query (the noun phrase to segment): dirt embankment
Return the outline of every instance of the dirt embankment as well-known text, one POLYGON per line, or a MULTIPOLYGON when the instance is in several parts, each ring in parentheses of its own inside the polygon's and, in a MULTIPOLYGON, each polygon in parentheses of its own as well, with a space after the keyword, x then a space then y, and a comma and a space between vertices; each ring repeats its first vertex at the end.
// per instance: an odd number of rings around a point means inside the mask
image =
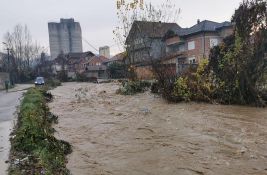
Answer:
POLYGON ((52 112, 59 116, 59 123, 56 127, 58 138, 70 142, 73 146, 73 152, 69 157, 68 167, 74 175, 127 175, 181 175, 224 175, 243 174, 263 175, 267 174, 267 110, 263 109, 244 107, 201 104, 168 104, 163 100, 149 93, 132 96, 123 96, 114 94, 119 85, 113 83, 107 84, 68 83, 51 91, 55 97, 54 103, 50 104, 52 112))

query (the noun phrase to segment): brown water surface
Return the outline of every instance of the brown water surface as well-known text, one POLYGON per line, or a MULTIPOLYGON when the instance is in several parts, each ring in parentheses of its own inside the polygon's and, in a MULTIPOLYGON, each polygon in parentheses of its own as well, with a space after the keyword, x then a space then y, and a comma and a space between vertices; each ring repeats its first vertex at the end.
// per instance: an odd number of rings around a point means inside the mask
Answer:
POLYGON ((69 161, 67 166, 74 175, 146 175, 235 175, 239 174, 246 175, 267 175, 267 110, 258 108, 189 103, 190 104, 169 104, 160 98, 149 93, 132 96, 123 96, 115 94, 118 85, 114 83, 106 84, 67 83, 51 92, 55 95, 55 100, 50 105, 52 111, 59 116, 59 123, 56 127, 58 138, 68 141, 73 145, 73 153, 68 157, 69 161))

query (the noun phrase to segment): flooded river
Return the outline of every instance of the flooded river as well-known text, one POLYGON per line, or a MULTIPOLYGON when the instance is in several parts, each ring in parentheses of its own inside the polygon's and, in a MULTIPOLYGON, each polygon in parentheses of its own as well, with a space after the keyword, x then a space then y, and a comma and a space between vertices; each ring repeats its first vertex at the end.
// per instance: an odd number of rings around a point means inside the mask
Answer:
POLYGON ((73 175, 179 175, 252 175, 267 175, 267 109, 233 106, 226 106, 194 103, 170 104, 160 98, 149 93, 149 92, 133 96, 122 96, 114 93, 119 88, 116 83, 104 84, 68 83, 51 91, 56 98, 50 105, 51 111, 59 116, 59 123, 56 127, 56 136, 71 143, 73 147, 73 153, 67 157, 69 161, 67 165, 73 175))

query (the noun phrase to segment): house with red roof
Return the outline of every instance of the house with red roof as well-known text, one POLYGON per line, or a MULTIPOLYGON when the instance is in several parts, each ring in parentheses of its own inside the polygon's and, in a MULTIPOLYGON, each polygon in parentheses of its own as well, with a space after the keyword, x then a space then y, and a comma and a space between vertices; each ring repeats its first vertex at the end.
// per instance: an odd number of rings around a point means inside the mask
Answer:
POLYGON ((107 78, 106 69, 107 71, 107 66, 103 64, 104 62, 108 60, 109 59, 103 56, 94 56, 89 59, 90 60, 84 61, 79 65, 81 66, 80 69, 81 73, 83 73, 89 78, 107 78))

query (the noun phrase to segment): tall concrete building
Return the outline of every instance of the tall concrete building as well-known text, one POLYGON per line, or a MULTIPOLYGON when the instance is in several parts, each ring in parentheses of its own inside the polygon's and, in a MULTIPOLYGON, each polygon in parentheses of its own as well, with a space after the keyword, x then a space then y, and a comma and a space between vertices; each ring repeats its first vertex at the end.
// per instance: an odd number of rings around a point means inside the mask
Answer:
POLYGON ((99 55, 102 56, 107 57, 105 58, 110 58, 110 47, 108 46, 103 46, 105 47, 100 47, 99 50, 99 55))
POLYGON ((60 23, 52 22, 48 23, 49 37, 50 48, 51 58, 54 59, 61 53, 73 53, 82 52, 82 33, 80 25, 77 21, 76 23, 73 18, 69 19, 60 19, 60 23))

